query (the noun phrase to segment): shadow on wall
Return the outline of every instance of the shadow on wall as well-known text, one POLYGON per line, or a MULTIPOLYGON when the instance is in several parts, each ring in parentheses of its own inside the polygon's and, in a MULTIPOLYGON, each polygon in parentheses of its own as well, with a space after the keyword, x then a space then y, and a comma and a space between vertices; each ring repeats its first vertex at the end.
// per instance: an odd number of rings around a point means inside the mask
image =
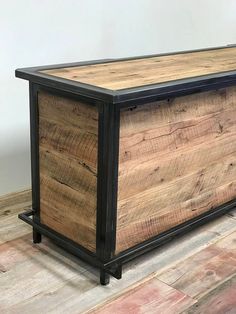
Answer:
POLYGON ((19 148, 21 147, 16 147, 11 149, 11 151, 5 152, 0 152, 0 196, 3 195, 30 188, 31 184, 30 173, 30 155, 29 148, 27 151, 27 147, 19 148))

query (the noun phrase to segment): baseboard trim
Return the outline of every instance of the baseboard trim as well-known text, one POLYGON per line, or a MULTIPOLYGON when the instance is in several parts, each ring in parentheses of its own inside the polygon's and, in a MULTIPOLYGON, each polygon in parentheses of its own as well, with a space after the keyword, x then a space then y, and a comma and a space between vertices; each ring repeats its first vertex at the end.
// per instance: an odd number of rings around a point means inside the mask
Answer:
POLYGON ((20 191, 1 196, 0 199, 0 216, 7 216, 13 214, 17 214, 32 207, 31 189, 27 189, 27 190, 20 191))

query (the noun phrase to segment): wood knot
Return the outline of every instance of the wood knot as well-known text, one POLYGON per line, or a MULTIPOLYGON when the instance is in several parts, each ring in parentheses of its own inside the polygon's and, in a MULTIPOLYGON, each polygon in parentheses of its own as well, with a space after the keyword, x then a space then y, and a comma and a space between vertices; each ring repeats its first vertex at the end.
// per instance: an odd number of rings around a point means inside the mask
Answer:
POLYGON ((223 132, 223 126, 220 122, 219 124, 218 122, 220 134, 221 133, 223 132))
POLYGON ((206 273, 207 276, 211 276, 215 273, 211 270, 208 270, 206 273))

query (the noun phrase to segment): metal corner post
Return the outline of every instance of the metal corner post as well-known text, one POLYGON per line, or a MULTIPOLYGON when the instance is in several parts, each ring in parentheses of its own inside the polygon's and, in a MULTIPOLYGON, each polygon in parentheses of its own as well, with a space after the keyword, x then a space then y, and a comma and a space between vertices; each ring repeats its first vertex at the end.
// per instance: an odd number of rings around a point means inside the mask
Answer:
MULTIPOLYGON (((38 124, 39 126, 38 119, 39 119, 38 112, 38 98, 37 94, 38 94, 36 85, 30 82, 29 84, 30 100, 30 131, 31 153, 31 170, 32 192, 32 206, 34 213, 33 218, 34 222, 39 223, 40 221, 40 195, 39 172, 39 133, 38 124)), ((41 243, 41 234, 33 227, 33 243, 41 243)))
MULTIPOLYGON (((96 250, 97 256, 102 263, 109 262, 114 255, 115 250, 116 234, 117 189, 118 183, 118 165, 119 143, 120 110, 111 103, 101 103, 98 104, 99 114, 98 153, 98 177, 97 200, 97 233, 96 250)), ((100 280, 103 285, 109 283, 109 273, 117 273, 117 269, 101 269, 101 273, 100 280)), ((121 272, 118 272, 120 275, 117 277, 121 276, 121 272)))

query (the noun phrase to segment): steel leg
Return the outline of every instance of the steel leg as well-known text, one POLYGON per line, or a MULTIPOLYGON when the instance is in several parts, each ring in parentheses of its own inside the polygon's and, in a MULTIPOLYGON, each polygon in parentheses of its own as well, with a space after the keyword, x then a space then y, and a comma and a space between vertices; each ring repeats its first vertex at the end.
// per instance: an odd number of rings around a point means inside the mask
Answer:
POLYGON ((41 242, 42 238, 41 233, 39 233, 34 227, 33 230, 33 243, 35 243, 36 244, 41 242))
POLYGON ((110 281, 110 276, 105 270, 101 269, 100 272, 100 281, 101 285, 108 285, 110 281))

